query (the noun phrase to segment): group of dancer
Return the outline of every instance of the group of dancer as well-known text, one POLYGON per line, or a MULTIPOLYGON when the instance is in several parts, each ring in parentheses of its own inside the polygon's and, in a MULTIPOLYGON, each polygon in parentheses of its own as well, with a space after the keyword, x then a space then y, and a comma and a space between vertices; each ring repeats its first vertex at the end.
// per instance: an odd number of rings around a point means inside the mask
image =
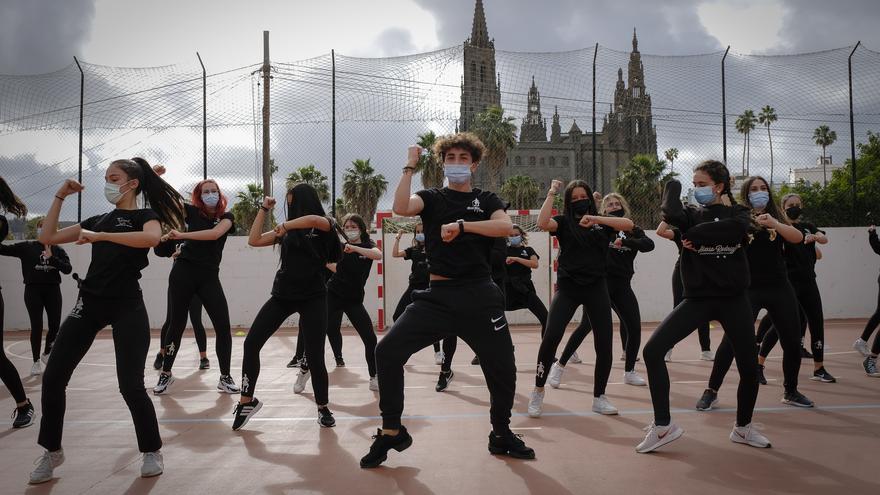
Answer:
MULTIPOLYGON (((800 218, 803 203, 797 195, 786 195, 778 208, 773 191, 762 177, 748 178, 735 198, 730 173, 723 163, 707 160, 693 169, 694 204, 683 204, 678 180, 665 185, 658 236, 674 241, 680 250, 672 278, 675 307, 651 335, 642 352, 648 380, 635 372, 641 341, 641 315, 632 282, 636 254, 653 251, 654 243, 632 220, 628 201, 616 192, 602 196, 582 180, 552 182, 536 225, 559 240, 558 287, 547 310, 530 279, 540 260, 525 231, 511 222, 506 203, 493 192, 473 188, 471 180, 486 150, 475 135, 462 132, 439 139, 433 147, 443 164, 448 187, 410 192, 421 148, 413 146, 394 194, 393 211, 401 217, 418 217, 411 246, 400 251, 401 233, 394 241, 392 256, 412 261, 409 284, 393 314, 393 325, 379 343, 362 300, 372 263, 383 258, 360 215, 348 215, 339 222, 327 214, 314 187, 303 183, 291 187, 285 196, 283 221, 272 229, 264 229, 277 200, 267 196, 259 206, 247 239, 251 247, 276 247, 280 260, 269 297, 257 314, 244 341, 240 387, 231 376, 232 339, 228 304, 219 276, 226 237, 236 229, 226 198, 215 180, 200 181, 186 199, 159 176, 165 170, 140 158, 114 160, 106 170, 104 193, 113 210, 61 229, 57 228, 64 200, 85 187, 70 179, 57 191, 35 241, 0 245, 0 254, 20 257, 32 330, 33 375, 42 373, 41 421, 38 443, 45 449, 29 479, 32 484, 48 481, 64 460, 62 441, 66 386, 100 329, 111 326, 120 391, 130 411, 143 460, 141 476, 156 476, 164 471, 157 415, 144 386, 144 368, 150 343, 149 320, 138 280, 148 264, 148 251, 174 259, 168 282, 167 313, 154 366, 160 373, 153 394, 170 394, 175 380, 172 371, 188 316, 199 330, 200 369, 210 369, 201 319, 202 306, 213 324, 219 369, 218 392, 240 395, 233 414, 232 430, 241 430, 263 405, 256 395, 263 346, 291 315, 298 314, 299 336, 292 366, 299 367, 293 390, 300 394, 311 381, 319 426, 333 428, 324 342, 329 339, 337 366, 344 366, 340 325, 345 313, 363 342, 371 390, 377 392, 382 424, 360 466, 373 469, 386 460, 389 450, 404 451, 414 441, 401 420, 404 408, 404 365, 415 352, 432 345, 440 371, 436 391, 445 391, 454 376, 451 365, 458 337, 470 346, 483 372, 490 395, 489 453, 528 460, 536 455, 509 427, 516 386, 514 348, 505 312, 525 308, 534 314, 542 326, 533 389, 529 396, 528 416, 541 417, 547 384, 559 388, 567 364, 576 360, 576 349, 592 331, 596 356, 592 410, 605 416, 619 412, 605 394, 613 362, 612 309, 619 317, 625 385, 649 387, 655 415, 637 452, 650 452, 679 438, 684 431, 670 420, 668 360, 674 346, 698 328, 702 359, 714 362, 709 384, 695 407, 710 410, 716 403, 723 378, 735 359, 739 376, 736 420, 729 439, 755 447, 770 447, 770 441, 753 426, 752 417, 760 383, 766 384, 764 359, 778 340, 783 348, 784 404, 812 408, 813 402, 797 390, 804 328, 809 326, 815 381, 835 382, 823 364, 823 318, 814 265, 821 254, 815 245, 829 242, 822 231, 800 218), (58 244, 91 244, 92 258, 73 309, 60 327, 60 275, 73 271, 67 255, 58 244), (557 360, 558 346, 578 307, 583 307, 583 318, 557 360), (714 356, 710 349, 708 325, 717 320, 725 334, 714 356), (49 329, 44 352, 40 353, 44 309, 49 329), (754 324, 761 308, 767 312, 756 338, 754 324), (554 201, 562 193, 562 213, 554 214, 554 201)), ((16 401, 14 428, 31 425, 37 415, 5 353, 0 360, 2 379, 16 401)), ((865 374, 876 377, 880 334, 868 349, 867 341, 880 320, 879 307, 854 347, 864 355, 865 374)), ((23 218, 28 210, 0 178, 0 204, 5 212, 23 218)), ((880 255, 880 241, 872 226, 869 237, 872 248, 880 255)), ((0 215, 0 239, 8 235, 8 220, 0 215)))

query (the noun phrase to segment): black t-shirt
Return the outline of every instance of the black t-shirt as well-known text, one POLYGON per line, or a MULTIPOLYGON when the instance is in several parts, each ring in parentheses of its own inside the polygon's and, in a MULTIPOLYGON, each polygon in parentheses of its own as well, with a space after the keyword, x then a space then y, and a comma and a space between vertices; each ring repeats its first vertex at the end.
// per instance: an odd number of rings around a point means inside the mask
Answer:
POLYGON ((490 255, 494 242, 493 238, 471 233, 460 234, 451 242, 444 242, 441 237, 440 229, 443 224, 452 223, 459 219, 469 222, 488 220, 494 212, 504 208, 502 201, 492 192, 474 189, 470 192, 459 192, 447 188, 418 191, 417 193, 424 203, 424 207, 420 214, 424 227, 429 273, 455 279, 473 279, 488 278, 490 274, 490 255))
POLYGON ((0 215, 0 242, 6 239, 9 231, 9 227, 7 219, 2 215, 0 215))
MULTIPOLYGON (((507 265, 507 275, 510 280, 531 280, 532 269, 517 262, 507 265)), ((513 245, 507 247, 506 257, 516 257, 528 260, 530 260, 532 256, 538 256, 534 249, 528 246, 511 246, 513 245)))
POLYGON ((640 228, 636 226, 629 232, 617 232, 614 239, 609 242, 608 261, 608 276, 620 278, 631 279, 634 274, 634 260, 638 252, 648 252, 653 250, 655 246, 653 241, 647 237, 644 231, 640 228), (615 246, 615 241, 619 238, 622 244, 620 247, 615 246))
MULTIPOLYGON (((816 277, 815 270, 815 266, 817 259, 816 246, 815 242, 807 244, 802 241, 796 244, 786 242, 784 253, 786 265, 790 279, 795 280, 808 280, 816 277)), ((791 225, 801 231, 805 236, 819 232, 825 233, 814 225, 806 222, 798 222, 791 225)))
POLYGON ((494 239, 490 256, 491 274, 491 278, 497 285, 502 286, 507 278, 506 260, 507 256, 507 237, 500 237, 494 239))
POLYGON ((428 265, 426 252, 423 244, 418 244, 404 250, 404 260, 412 260, 411 272, 409 278, 409 283, 414 286, 425 287, 429 284, 429 280, 428 265))
POLYGON ((576 223, 572 226, 572 221, 564 215, 557 215, 552 218, 557 224, 557 231, 550 233, 559 239, 558 280, 561 288, 571 284, 582 286, 590 285, 605 277, 607 272, 607 259, 609 242, 613 242, 617 231, 605 225, 595 225, 589 228, 585 228, 576 223))
POLYGON ((72 270, 69 258, 65 250, 58 246, 51 246, 52 256, 47 259, 43 257, 44 247, 39 241, 30 240, 11 244, 0 244, 0 255, 16 257, 20 259, 24 284, 61 284, 60 273, 69 274, 72 270))
MULTIPOLYGON (((92 244, 92 259, 87 274, 80 287, 82 292, 105 298, 123 298, 140 297, 140 288, 137 281, 141 276, 141 270, 148 266, 148 248, 135 248, 111 242, 101 241, 92 244)), ((90 217, 81 223, 81 228, 98 232, 119 233, 140 232, 148 221, 158 220, 158 215, 151 209, 124 210, 116 209, 106 214, 90 217)))
POLYGON ((309 299, 326 294, 326 261, 321 254, 326 251, 326 237, 338 235, 333 231, 325 232, 314 228, 308 229, 302 243, 298 242, 297 236, 293 235, 293 231, 289 232, 283 236, 280 243, 281 259, 281 265, 276 274, 272 289, 272 295, 283 299, 300 300, 309 299))
POLYGON ((785 242, 781 235, 774 229, 767 229, 762 227, 751 229, 748 236, 749 241, 746 250, 750 271, 751 287, 758 287, 777 284, 787 280, 787 274, 784 256, 785 242))
MULTIPOLYGON (((364 289, 374 260, 355 252, 343 254, 342 259, 336 264, 336 271, 330 278, 327 285, 328 290, 346 300, 362 302, 365 294, 364 289)), ((355 246, 368 249, 375 247, 375 242, 370 241, 366 243, 352 244, 355 246)))
POLYGON ((204 266, 218 268, 222 258, 222 254, 228 235, 235 232, 234 217, 231 212, 226 212, 218 219, 204 217, 198 208, 191 205, 186 205, 186 223, 188 232, 192 232, 212 229, 224 219, 230 220, 233 224, 229 231, 214 241, 187 240, 183 242, 179 259, 184 260, 204 266))

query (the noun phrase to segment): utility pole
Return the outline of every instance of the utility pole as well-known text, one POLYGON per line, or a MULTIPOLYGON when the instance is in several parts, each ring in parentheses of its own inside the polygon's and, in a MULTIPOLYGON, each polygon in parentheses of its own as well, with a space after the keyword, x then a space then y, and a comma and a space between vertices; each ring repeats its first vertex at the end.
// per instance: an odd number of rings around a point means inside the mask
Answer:
MULTIPOLYGON (((264 196, 273 196, 272 183, 272 174, 270 158, 270 131, 269 127, 270 111, 270 100, 269 91, 270 87, 271 71, 269 51, 269 31, 263 31, 263 52, 264 52, 262 69, 263 89, 262 128, 263 128, 262 151, 263 189, 264 196)), ((264 231, 268 231, 271 227, 271 220, 270 215, 267 215, 264 227, 264 231)))

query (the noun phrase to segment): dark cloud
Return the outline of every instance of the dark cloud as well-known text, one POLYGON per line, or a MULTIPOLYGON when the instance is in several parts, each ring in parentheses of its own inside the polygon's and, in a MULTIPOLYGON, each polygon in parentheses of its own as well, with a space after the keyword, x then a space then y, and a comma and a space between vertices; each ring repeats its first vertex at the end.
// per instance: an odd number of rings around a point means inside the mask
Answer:
POLYGON ((849 0, 837 2, 830 2, 818 0, 784 0, 785 12, 780 33, 784 46, 769 51, 773 53, 784 53, 818 51, 854 45, 859 39, 868 48, 880 51, 880 32, 877 28, 877 22, 880 17, 880 3, 875 0, 849 0))
POLYGON ((68 65, 74 55, 78 55, 80 47, 88 38, 95 13, 94 0, 4 0, 0 5, 0 74, 30 74, 50 72, 68 65))

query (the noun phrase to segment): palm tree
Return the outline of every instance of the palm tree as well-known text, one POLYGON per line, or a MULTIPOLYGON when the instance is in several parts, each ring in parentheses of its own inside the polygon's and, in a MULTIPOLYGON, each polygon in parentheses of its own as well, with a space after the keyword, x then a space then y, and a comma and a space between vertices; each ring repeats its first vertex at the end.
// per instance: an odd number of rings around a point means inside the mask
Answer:
POLYGON ((665 155, 666 159, 670 162, 670 171, 674 173, 674 160, 678 158, 679 154, 679 150, 676 148, 670 148, 665 151, 665 155))
POLYGON ((472 130, 481 140, 486 147, 485 161, 489 168, 488 190, 498 190, 503 169, 506 163, 508 151, 516 145, 516 125, 512 123, 515 119, 511 117, 505 117, 501 107, 492 105, 488 107, 485 111, 478 113, 472 126, 472 130))
POLYGON ((739 116, 735 122, 736 130, 744 135, 743 163, 742 168, 742 175, 746 177, 749 173, 750 151, 750 133, 755 127, 757 120, 752 110, 746 110, 739 116))
POLYGON ((829 129, 828 125, 822 125, 814 130, 813 138, 816 145, 821 146, 822 150, 823 183, 823 187, 827 185, 826 162, 826 148, 834 143, 837 138, 836 132, 829 129))
POLYGON ((331 196, 328 183, 328 177, 326 176, 312 164, 306 166, 300 167, 288 175, 285 185, 289 189, 299 183, 307 183, 315 188, 322 203, 329 203, 331 196))
POLYGON ((381 174, 375 174, 375 170, 370 164, 370 159, 363 160, 357 159, 352 162, 352 167, 346 169, 343 178, 342 192, 346 199, 345 203, 346 209, 362 216, 369 226, 375 214, 379 200, 386 190, 388 182, 381 174))
POLYGON ((777 115, 774 108, 766 104, 761 110, 758 116, 758 122, 767 128, 768 136, 768 140, 770 148, 771 169, 770 170, 770 187, 772 190, 774 179, 774 162, 772 142, 770 131, 770 127, 773 122, 777 121, 777 115))
POLYGON ((425 189, 436 188, 440 188, 443 186, 444 174, 442 163, 439 162, 433 151, 433 147, 437 137, 433 131, 429 131, 419 135, 417 143, 420 147, 427 150, 427 154, 421 156, 416 166, 416 172, 421 174, 421 181, 425 189))
POLYGON ((538 208, 541 191, 537 182, 529 176, 517 175, 508 178, 500 189, 501 197, 510 202, 511 207, 515 209, 529 209, 538 208))
POLYGON ((658 223, 660 216, 660 200, 664 184, 677 175, 673 172, 665 173, 666 162, 650 154, 638 154, 620 169, 620 174, 614 181, 616 191, 625 197, 630 205, 634 222, 643 227, 650 227, 658 223))
MULTIPOLYGON (((231 211, 233 213, 235 222, 239 227, 238 232, 246 236, 253 223, 264 196, 263 187, 259 184, 251 183, 246 185, 245 191, 239 191, 236 195, 237 202, 232 206, 231 211)), ((267 219, 270 228, 275 226, 274 212, 267 219)))

